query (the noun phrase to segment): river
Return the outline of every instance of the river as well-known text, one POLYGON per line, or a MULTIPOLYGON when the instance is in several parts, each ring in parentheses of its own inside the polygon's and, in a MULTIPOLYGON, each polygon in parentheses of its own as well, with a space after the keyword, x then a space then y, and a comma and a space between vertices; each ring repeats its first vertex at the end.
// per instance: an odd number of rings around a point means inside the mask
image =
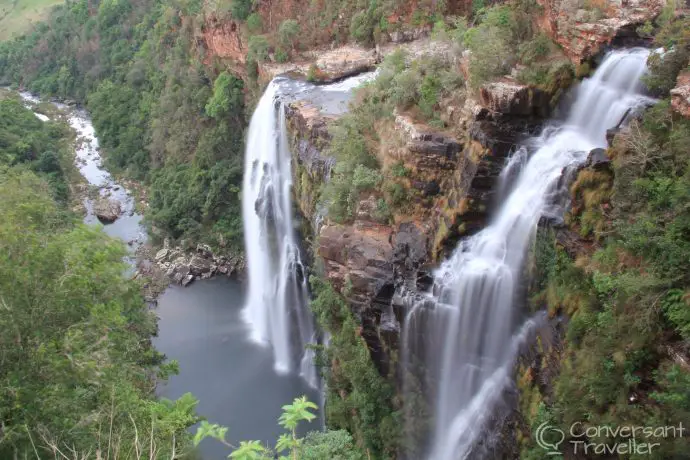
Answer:
MULTIPOLYGON (((161 397, 176 398, 190 391, 199 401, 197 412, 212 422, 229 427, 226 439, 234 445, 241 440, 259 440, 272 447, 282 431, 277 422, 283 405, 291 403, 295 397, 306 395, 310 400, 318 403, 321 397, 296 374, 280 375, 274 371, 271 348, 250 341, 249 328, 239 314, 244 304, 245 286, 239 281, 221 278, 195 282, 190 287, 171 286, 161 294, 155 311, 159 318, 159 334, 153 341, 156 348, 170 359, 179 361, 180 372, 165 383, 159 384, 157 391, 161 397)), ((91 186, 97 187, 100 196, 118 200, 122 205, 122 213, 116 221, 103 227, 105 232, 128 243, 130 262, 134 262, 134 251, 148 239, 141 215, 137 213, 133 194, 115 180, 103 165, 94 128, 85 110, 55 104, 64 114, 77 135, 75 147, 75 162, 82 175, 91 186)), ((208 439, 201 444, 200 453, 203 459, 219 459, 227 456, 231 450, 214 440, 208 439)), ((87 211, 83 221, 88 224, 98 224, 98 218, 93 214, 93 199, 86 196, 84 204, 87 211)), ((41 101, 29 93, 19 93, 30 108, 41 101)), ((303 426, 303 430, 320 430, 321 424, 318 419, 309 426, 303 426)), ((43 121, 49 120, 46 115, 35 113, 43 121)))

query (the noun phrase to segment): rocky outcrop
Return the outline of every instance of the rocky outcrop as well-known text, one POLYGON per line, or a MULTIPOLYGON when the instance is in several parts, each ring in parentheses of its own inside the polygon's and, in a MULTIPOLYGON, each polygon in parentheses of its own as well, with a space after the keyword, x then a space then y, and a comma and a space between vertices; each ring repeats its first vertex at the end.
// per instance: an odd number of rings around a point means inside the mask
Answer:
POLYGON ((481 88, 480 93, 480 100, 483 106, 491 111, 506 115, 521 116, 530 116, 545 117, 549 115, 550 108, 549 104, 550 98, 548 94, 540 89, 531 87, 520 83, 514 80, 506 78, 500 81, 488 83, 481 88))
POLYGON ((208 279, 215 275, 223 275, 230 276, 242 271, 245 264, 241 257, 229 258, 222 256, 214 256, 209 246, 199 244, 191 254, 179 247, 171 248, 166 239, 165 246, 156 253, 154 259, 157 266, 172 282, 186 286, 196 279, 208 279))
POLYGON ((671 104, 674 111, 687 118, 690 118, 690 70, 683 72, 678 76, 676 87, 671 92, 671 104))
POLYGON ((330 222, 323 209, 318 208, 318 191, 328 179, 335 160, 326 155, 330 138, 327 126, 334 120, 306 102, 294 103, 287 107, 293 165, 295 202, 311 227, 304 232, 312 243, 313 257, 321 261, 314 264, 324 268, 322 273, 349 302, 362 323, 362 333, 382 374, 386 375, 398 350, 400 328, 406 306, 396 304, 394 293, 402 290, 429 287, 430 267, 453 250, 461 237, 472 234, 484 226, 499 174, 506 160, 523 133, 538 126, 540 99, 529 88, 519 87, 505 96, 487 92, 487 102, 493 111, 470 99, 462 106, 447 107, 441 117, 451 129, 440 131, 418 122, 410 114, 396 112, 393 120, 376 129, 386 141, 377 154, 384 169, 395 165, 406 170, 405 176, 394 179, 406 189, 405 205, 399 210, 393 210, 393 218, 380 221, 375 217, 377 202, 382 196, 380 190, 362 194, 355 208, 353 221, 343 224, 330 222))
POLYGON ((101 222, 106 224, 114 222, 120 215, 122 211, 122 204, 117 200, 112 200, 104 197, 97 200, 93 208, 93 212, 101 222))
POLYGON ((350 44, 327 50, 314 50, 302 53, 300 57, 288 63, 264 63, 261 67, 262 76, 267 80, 283 74, 307 77, 318 83, 329 83, 372 70, 388 55, 400 49, 404 50, 410 60, 426 55, 444 56, 450 59, 454 58, 451 43, 433 41, 427 37, 429 31, 425 29, 415 33, 411 39, 398 41, 392 40, 388 43, 372 48, 367 48, 357 45, 350 44))
POLYGON ((655 18, 666 4, 666 0, 599 0, 589 2, 587 8, 581 7, 582 3, 569 0, 536 0, 543 9, 543 14, 540 20, 539 27, 550 35, 563 49, 573 62, 580 63, 596 55, 608 44, 617 39, 634 36, 636 27, 655 18))
POLYGON ((371 70, 381 60, 375 49, 369 49, 354 45, 347 45, 329 50, 322 50, 305 53, 299 62, 281 64, 273 63, 262 65, 262 72, 267 79, 283 74, 300 74, 320 83, 328 83, 371 70))
POLYGON ((335 288, 345 294, 351 302, 359 306, 366 306, 384 285, 393 283, 393 271, 392 256, 393 252, 392 239, 393 230, 390 226, 368 222, 358 221, 351 225, 325 225, 320 229, 318 253, 323 259, 327 276, 335 288))

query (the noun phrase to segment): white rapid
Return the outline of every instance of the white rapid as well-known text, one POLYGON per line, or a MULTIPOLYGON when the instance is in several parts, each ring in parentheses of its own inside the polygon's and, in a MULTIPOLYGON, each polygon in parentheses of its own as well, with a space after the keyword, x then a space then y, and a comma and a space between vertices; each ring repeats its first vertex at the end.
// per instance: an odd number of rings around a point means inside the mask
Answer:
MULTIPOLYGON (((487 423, 507 387, 511 384, 514 361, 518 349, 532 325, 532 319, 519 326, 521 315, 515 301, 524 257, 533 239, 540 217, 558 212, 554 200, 560 189, 559 180, 564 170, 584 162, 590 149, 606 146, 606 130, 618 124, 628 109, 649 101, 640 92, 640 80, 646 69, 647 50, 637 49, 610 53, 591 79, 585 80, 577 90, 576 101, 565 124, 545 129, 542 135, 527 142, 509 164, 511 180, 504 186, 502 202, 491 222, 484 230, 462 242, 450 258, 441 265, 435 274, 433 291, 415 303, 407 316, 403 333, 403 358, 405 366, 406 398, 415 397, 420 381, 426 390, 431 418, 431 434, 424 447, 409 456, 415 459, 422 455, 434 460, 451 460, 482 457, 473 448, 478 438, 488 430, 487 423)), ((418 414, 407 412, 408 424, 418 414)))
POLYGON ((249 273, 249 287, 247 304, 244 310, 245 318, 251 325, 252 340, 272 345, 276 372, 283 373, 299 370, 310 385, 317 386, 317 377, 311 350, 305 347, 316 339, 312 316, 308 311, 308 297, 307 282, 293 225, 291 195, 292 178, 291 169, 291 156, 288 145, 284 107, 279 98, 279 84, 275 81, 269 84, 252 117, 247 140, 243 189, 243 215, 246 249, 249 273))

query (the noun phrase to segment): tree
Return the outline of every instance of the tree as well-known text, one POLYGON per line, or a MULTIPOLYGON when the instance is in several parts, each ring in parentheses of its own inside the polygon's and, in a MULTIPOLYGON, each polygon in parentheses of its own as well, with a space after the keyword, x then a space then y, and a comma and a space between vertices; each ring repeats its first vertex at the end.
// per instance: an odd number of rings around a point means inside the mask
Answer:
POLYGON ((248 43, 248 60, 254 60, 258 62, 262 62, 268 60, 269 56, 269 44, 265 36, 250 36, 248 43))
POLYGON ((193 439, 194 445, 198 445, 203 439, 213 438, 235 450, 227 457, 236 460, 269 460, 277 457, 283 460, 321 460, 326 458, 334 460, 360 460, 364 458, 361 452, 355 447, 352 437, 345 431, 310 432, 305 439, 297 436, 297 428, 301 422, 312 422, 317 416, 311 411, 318 409, 317 405, 307 400, 306 395, 294 399, 293 403, 282 407, 283 411, 278 422, 288 432, 281 435, 277 441, 275 451, 278 453, 287 452, 288 456, 275 457, 273 451, 261 445, 260 441, 241 441, 239 446, 234 446, 225 440, 228 428, 202 421, 193 439))
POLYGON ((214 83, 213 94, 205 106, 206 113, 210 116, 218 119, 228 115, 230 108, 237 109, 242 107, 244 97, 243 92, 243 84, 241 80, 231 75, 224 70, 217 78, 214 83))
POLYGON ((282 47, 287 47, 294 52, 297 45, 296 40, 300 33, 300 27, 296 20, 292 19, 287 19, 281 23, 278 32, 280 42, 282 47))
POLYGON ((16 167, 0 173, 0 289, 0 418, 3 426, 0 445, 0 458, 29 458, 37 451, 51 453, 70 451, 77 457, 100 449, 104 457, 115 456, 118 449, 122 457, 153 448, 152 456, 169 458, 185 450, 189 440, 185 430, 197 421, 194 411, 196 400, 189 394, 176 401, 155 400, 153 376, 165 378, 176 366, 163 363, 162 356, 151 347, 149 339, 155 331, 155 319, 142 300, 139 284, 126 278, 123 258, 126 252, 121 241, 112 240, 98 228, 76 223, 70 214, 51 198, 49 185, 24 167, 16 167))

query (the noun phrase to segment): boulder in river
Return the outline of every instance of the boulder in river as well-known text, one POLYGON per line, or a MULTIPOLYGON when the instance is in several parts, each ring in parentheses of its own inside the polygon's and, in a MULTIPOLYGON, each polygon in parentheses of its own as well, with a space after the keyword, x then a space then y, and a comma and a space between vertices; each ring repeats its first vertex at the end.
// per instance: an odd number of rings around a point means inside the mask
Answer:
POLYGON ((106 198, 101 198, 95 203, 94 208, 94 213, 101 222, 106 224, 114 222, 119 216, 121 212, 121 203, 117 200, 110 200, 106 198))

